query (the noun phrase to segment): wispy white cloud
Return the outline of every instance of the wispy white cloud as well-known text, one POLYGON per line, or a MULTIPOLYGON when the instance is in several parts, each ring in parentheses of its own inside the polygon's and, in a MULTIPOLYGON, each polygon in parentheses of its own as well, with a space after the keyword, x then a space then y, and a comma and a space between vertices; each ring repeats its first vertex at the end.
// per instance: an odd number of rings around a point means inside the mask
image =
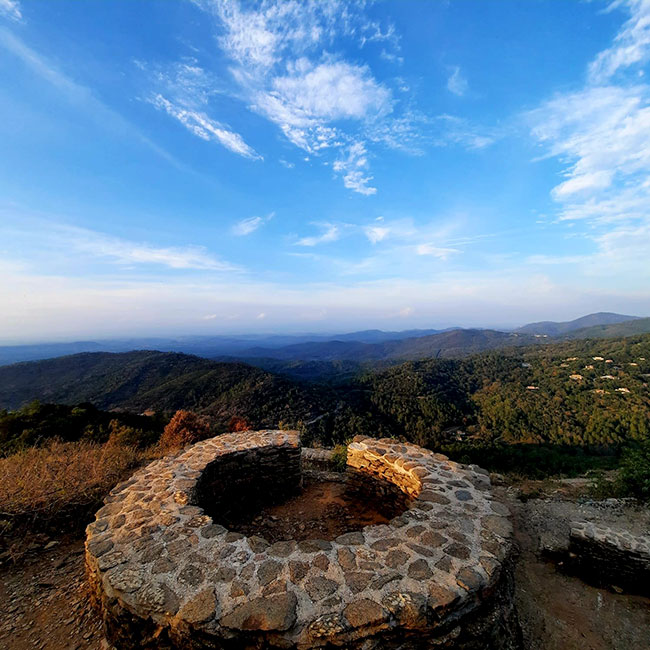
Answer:
POLYGON ((460 253, 460 250, 455 248, 449 248, 436 246, 431 243, 423 243, 416 246, 416 253, 421 256, 431 256, 436 257, 444 261, 448 259, 452 255, 460 253))
POLYGON ((607 9, 611 12, 617 9, 622 9, 628 12, 630 16, 616 36, 612 46, 599 53, 589 67, 589 75, 592 82, 598 84, 607 83, 617 72, 633 66, 646 63, 650 57, 650 0, 614 0, 607 9))
POLYGON ((189 110, 174 104, 159 94, 151 98, 151 103, 157 108, 163 110, 176 119, 193 134, 206 141, 216 141, 229 150, 246 158, 261 160, 261 156, 243 140, 242 136, 236 133, 209 117, 205 113, 189 110))
POLYGON ((250 234, 258 229, 267 222, 271 220, 275 215, 274 211, 265 217, 255 216, 241 220, 234 225, 232 229, 233 234, 240 236, 244 236, 250 234))
POLYGON ((21 3, 17 0, 0 0, 0 15, 5 15, 10 19, 16 21, 20 21, 22 18, 21 3))
POLYGON ((390 232, 390 228, 385 227, 381 226, 371 225, 363 228, 365 234, 369 241, 373 244, 375 244, 383 240, 388 236, 390 232))
POLYGON ((348 147, 344 157, 340 158, 333 163, 333 170, 342 175, 345 187, 363 195, 372 195, 376 193, 377 189, 369 184, 373 181, 373 177, 367 173, 368 165, 367 152, 363 142, 356 142, 348 147))
POLYGON ((453 66, 447 81, 447 89, 452 93, 458 96, 464 96, 468 90, 468 83, 466 79, 463 75, 459 66, 453 66))
POLYGON ((111 260, 120 265, 147 264, 161 265, 174 269, 187 269, 229 272, 241 270, 237 267, 210 254, 204 246, 162 247, 155 246, 145 242, 134 242, 102 233, 81 228, 65 227, 58 227, 54 231, 66 246, 97 257, 111 260))
POLYGON ((339 226, 332 224, 322 224, 321 227, 323 231, 321 235, 304 237, 300 239, 296 242, 296 245, 311 247, 324 243, 334 242, 340 238, 341 232, 339 226))
MULTIPOLYGON (((563 257, 567 263, 580 264, 585 274, 603 273, 604 269, 625 268, 637 278, 650 278, 650 267, 647 263, 647 252, 650 248, 650 113, 650 86, 615 75, 630 67, 647 62, 650 51, 650 0, 627 0, 610 4, 609 10, 624 9, 630 16, 616 36, 612 46, 599 53, 589 67, 588 81, 582 89, 557 95, 526 115, 533 137, 544 147, 546 156, 556 157, 563 164, 562 179, 552 190, 551 195, 559 206, 558 215, 560 221, 581 223, 588 229, 584 235, 594 248, 589 255, 563 257)), ((530 262, 536 264, 551 264, 563 256, 534 256, 530 262)))

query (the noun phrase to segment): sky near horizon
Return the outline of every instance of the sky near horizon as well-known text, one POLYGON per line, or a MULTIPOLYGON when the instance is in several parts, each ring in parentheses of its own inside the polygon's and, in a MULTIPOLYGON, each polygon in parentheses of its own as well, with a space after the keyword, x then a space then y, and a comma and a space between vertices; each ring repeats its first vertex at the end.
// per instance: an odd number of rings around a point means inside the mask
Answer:
POLYGON ((558 0, 343 1, 107 0, 93 3, 70 0, 0 0, 0 343, 122 336, 268 332, 308 332, 460 326, 508 327, 536 320, 565 320, 598 310, 650 316, 650 26, 650 0, 558 0))

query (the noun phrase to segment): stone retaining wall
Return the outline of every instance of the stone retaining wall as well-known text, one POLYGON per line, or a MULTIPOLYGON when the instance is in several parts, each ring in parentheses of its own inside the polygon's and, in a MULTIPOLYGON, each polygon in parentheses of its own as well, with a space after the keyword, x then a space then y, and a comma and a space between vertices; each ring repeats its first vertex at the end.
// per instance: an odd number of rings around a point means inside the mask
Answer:
POLYGON ((586 581, 604 586, 615 586, 630 592, 650 597, 650 536, 635 536, 630 533, 600 526, 587 522, 572 522, 571 527, 569 550, 571 561, 571 568, 586 581))
POLYGON ((264 431, 229 434, 198 443, 178 456, 157 460, 114 489, 87 532, 86 564, 93 597, 103 616, 107 637, 118 648, 209 648, 236 649, 291 648, 408 649, 440 647, 470 650, 513 649, 519 646, 512 597, 511 546, 512 529, 507 508, 491 499, 489 479, 480 468, 463 466, 415 446, 384 439, 357 438, 349 447, 348 459, 352 484, 398 486, 409 508, 386 525, 374 525, 332 540, 282 541, 271 545, 259 537, 248 537, 229 531, 205 513, 199 504, 213 500, 214 513, 224 509, 225 496, 211 492, 222 488, 231 494, 257 480, 256 473, 241 468, 262 467, 263 484, 270 489, 276 476, 280 494, 297 486, 299 479, 299 440, 296 432, 264 431))

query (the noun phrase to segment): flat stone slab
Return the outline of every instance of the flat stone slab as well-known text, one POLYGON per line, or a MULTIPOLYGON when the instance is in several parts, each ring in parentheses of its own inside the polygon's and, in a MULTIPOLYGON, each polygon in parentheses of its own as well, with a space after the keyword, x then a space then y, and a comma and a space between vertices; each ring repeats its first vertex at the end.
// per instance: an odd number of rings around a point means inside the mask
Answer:
POLYGON ((409 500, 408 508, 388 524, 371 526, 338 537, 335 541, 281 542, 270 546, 260 537, 247 538, 211 520, 197 504, 197 482, 208 465, 218 460, 233 459, 239 472, 247 472, 247 457, 301 453, 297 432, 261 431, 227 434, 198 443, 176 457, 166 457, 141 470, 114 489, 87 529, 86 560, 90 583, 110 631, 118 630, 129 621, 145 620, 156 629, 148 634, 182 645, 187 638, 253 639, 257 634, 261 646, 309 648, 330 644, 350 646, 389 630, 419 630, 434 637, 445 620, 471 615, 499 582, 502 563, 510 556, 512 527, 503 505, 493 502, 487 473, 475 466, 463 466, 431 451, 390 439, 355 438, 347 450, 350 478, 362 476, 395 485, 409 500))

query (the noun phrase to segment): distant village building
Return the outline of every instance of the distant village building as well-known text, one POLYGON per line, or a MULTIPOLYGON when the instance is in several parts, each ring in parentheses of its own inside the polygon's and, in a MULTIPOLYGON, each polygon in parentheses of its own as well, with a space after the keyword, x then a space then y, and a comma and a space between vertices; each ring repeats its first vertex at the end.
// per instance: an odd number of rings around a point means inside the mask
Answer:
POLYGON ((561 362, 560 367, 564 368, 569 367, 569 364, 567 363, 562 363, 561 362))
POLYGON ((613 360, 611 359, 607 359, 606 358, 605 363, 609 363, 607 364, 613 363, 613 360))
POLYGON ((579 374, 572 374, 571 376, 570 374, 570 379, 577 381, 579 381, 583 380, 583 376, 579 374))
POLYGON ((600 377, 600 379, 604 379, 611 380, 615 379, 615 377, 611 375, 604 375, 600 377))
POLYGON ((604 359, 603 357, 599 356, 595 356, 591 358, 595 361, 603 361, 604 359))
POLYGON ((574 361, 578 360, 578 357, 568 357, 570 358, 566 358, 565 361, 574 361))
POLYGON ((539 387, 537 386, 530 385, 526 387, 528 391, 529 390, 539 390, 539 387))
POLYGON ((620 388, 616 388, 616 392, 625 393, 630 393, 630 391, 628 388, 622 387, 618 387, 620 388))
POLYGON ((593 392, 597 394, 605 394, 606 391, 602 389, 594 389, 593 392))
POLYGON ((592 365, 588 365, 583 368, 586 370, 593 370, 594 368, 594 366, 592 365))
POLYGON ((531 364, 526 362, 522 362, 520 367, 529 368, 531 367, 531 364))
POLYGON ((632 366, 638 366, 638 363, 634 362, 630 362, 629 365, 632 366))

